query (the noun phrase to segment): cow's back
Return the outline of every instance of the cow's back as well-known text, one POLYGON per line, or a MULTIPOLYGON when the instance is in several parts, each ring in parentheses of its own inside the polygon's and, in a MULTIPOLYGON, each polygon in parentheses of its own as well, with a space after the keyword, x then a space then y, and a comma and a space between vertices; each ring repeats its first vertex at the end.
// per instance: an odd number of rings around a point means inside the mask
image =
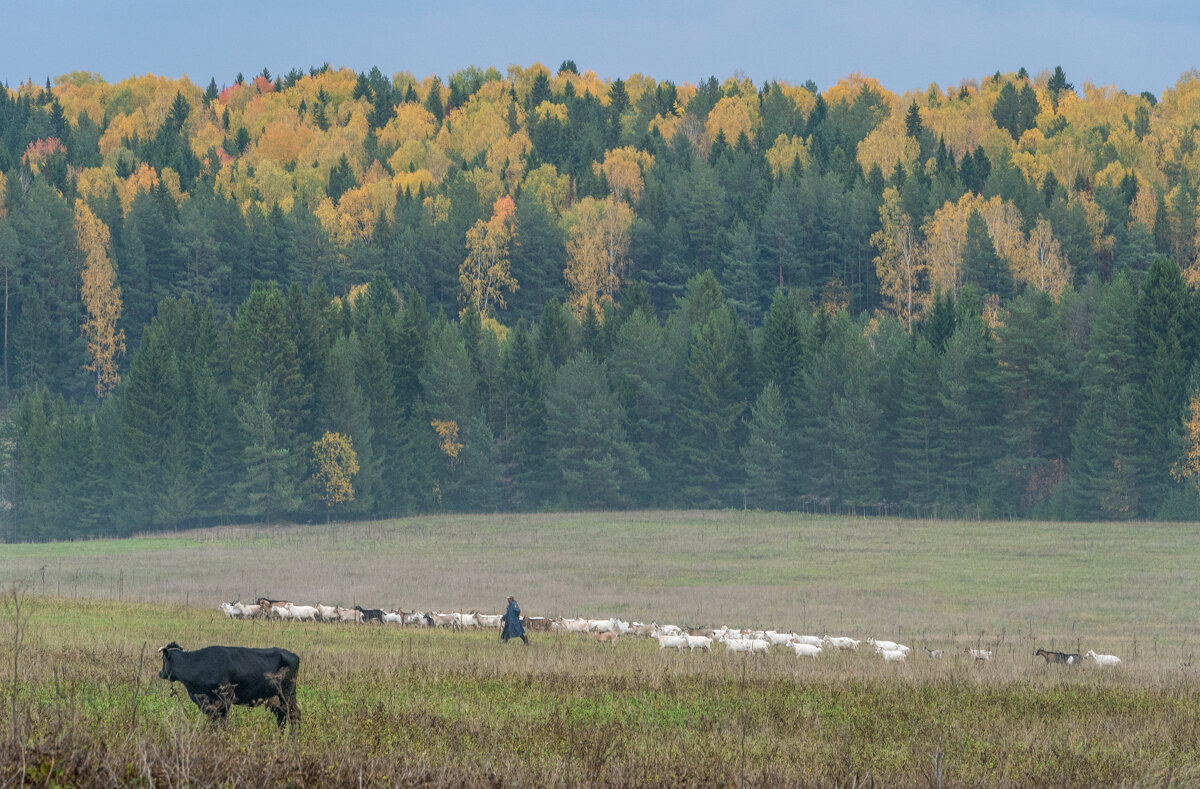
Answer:
POLYGON ((263 648, 209 646, 186 653, 190 676, 187 683, 211 689, 226 685, 233 686, 238 697, 261 698, 294 685, 299 665, 299 656, 291 651, 277 647, 263 648))

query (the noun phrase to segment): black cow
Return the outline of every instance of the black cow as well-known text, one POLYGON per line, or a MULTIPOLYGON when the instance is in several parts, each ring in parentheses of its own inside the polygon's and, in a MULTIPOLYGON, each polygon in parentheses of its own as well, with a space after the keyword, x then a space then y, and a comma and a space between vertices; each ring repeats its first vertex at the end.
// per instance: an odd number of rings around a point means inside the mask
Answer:
POLYGON ((300 711, 296 697, 296 677, 299 665, 299 656, 283 648, 256 648, 211 646, 188 652, 173 641, 159 650, 164 660, 159 678, 182 683, 195 704, 214 723, 224 719, 232 705, 268 706, 275 715, 280 729, 286 723, 300 725, 300 711))

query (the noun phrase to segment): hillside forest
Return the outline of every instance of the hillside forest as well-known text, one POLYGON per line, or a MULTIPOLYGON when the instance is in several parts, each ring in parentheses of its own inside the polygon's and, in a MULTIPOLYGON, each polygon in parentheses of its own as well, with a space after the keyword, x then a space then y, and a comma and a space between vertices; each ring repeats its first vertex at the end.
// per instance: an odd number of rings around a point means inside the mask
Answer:
POLYGON ((0 536, 9 540, 67 539, 218 523, 363 518, 443 511, 727 507, 952 517, 1119 519, 1200 517, 1200 72, 1186 73, 1160 96, 1070 82, 1060 67, 1032 76, 1024 69, 900 95, 858 73, 825 88, 732 77, 679 85, 638 74, 608 82, 566 60, 560 67, 466 68, 445 78, 319 67, 237 79, 221 87, 146 74, 113 84, 84 71, 0 89, 0 258, 4 286, 0 440, 0 536))

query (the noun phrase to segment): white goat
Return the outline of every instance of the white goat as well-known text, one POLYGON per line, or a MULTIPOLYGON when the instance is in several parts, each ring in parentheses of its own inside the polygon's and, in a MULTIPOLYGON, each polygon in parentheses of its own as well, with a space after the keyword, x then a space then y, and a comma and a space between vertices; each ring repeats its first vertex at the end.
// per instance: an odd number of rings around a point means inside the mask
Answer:
POLYGON ((313 621, 317 620, 318 610, 315 606, 310 606, 304 605, 298 606, 288 601, 286 608, 291 619, 301 621, 313 621))
POLYGON ((792 634, 792 642, 794 643, 805 644, 818 647, 822 647, 825 643, 822 638, 810 635, 802 635, 792 634))
POLYGON ((993 654, 991 651, 987 650, 971 648, 965 648, 964 653, 972 656, 975 661, 982 662, 991 660, 993 654))
POLYGON ((660 634, 655 635, 660 645, 660 650, 668 648, 673 648, 680 651, 689 645, 685 636, 664 634, 660 634))
POLYGON ((687 634, 683 634, 682 637, 692 653, 698 648, 711 653, 711 649, 713 641, 712 638, 705 636, 694 636, 687 634))
POLYGON ((1115 666, 1121 662, 1120 658, 1114 655, 1106 654, 1096 654, 1093 650, 1089 650, 1084 656, 1092 659, 1099 667, 1111 667, 1115 666))
POLYGON ((811 644, 796 642, 791 642, 790 647, 795 653, 797 657, 804 657, 817 658, 822 651, 822 647, 811 644))
POLYGON ((731 639, 727 638, 724 642, 728 651, 733 652, 742 652, 754 654, 767 654, 769 647, 769 643, 763 639, 731 639))
POLYGON ((881 649, 877 649, 877 653, 883 658, 885 662, 905 662, 907 655, 905 651, 897 649, 895 650, 881 649))
POLYGON ((890 640, 876 640, 868 636, 867 643, 874 647, 878 653, 884 650, 891 651, 899 650, 907 653, 911 651, 909 647, 890 640))
POLYGON ((795 634, 791 633, 781 633, 771 630, 767 630, 764 634, 767 641, 773 646, 786 646, 792 641, 795 634))
POLYGON ((823 639, 824 643, 841 650, 857 651, 860 641, 849 637, 834 637, 827 635, 823 639))
POLYGON ((233 603, 221 602, 220 607, 227 618, 241 618, 245 615, 240 607, 240 603, 233 603))

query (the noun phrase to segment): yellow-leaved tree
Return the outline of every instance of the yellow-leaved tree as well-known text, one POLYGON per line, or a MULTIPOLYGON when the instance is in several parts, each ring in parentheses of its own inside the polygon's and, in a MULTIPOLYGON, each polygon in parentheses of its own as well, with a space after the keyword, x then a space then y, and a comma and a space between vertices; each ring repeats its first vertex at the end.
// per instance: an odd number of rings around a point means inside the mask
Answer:
POLYGON ((313 444, 313 468, 311 480, 321 498, 327 505, 327 515, 334 505, 354 500, 353 481, 359 470, 358 460, 350 437, 337 432, 326 431, 320 439, 313 444))
POLYGON ((478 311, 481 320, 486 318, 493 305, 503 309, 506 305, 502 291, 514 292, 519 287, 516 279, 512 276, 509 257, 511 243, 515 235, 515 204, 511 196, 505 195, 494 202, 492 217, 486 221, 479 219, 466 235, 467 257, 461 265, 459 275, 461 290, 459 297, 464 312, 473 304, 478 311))
POLYGON ((612 195, 602 201, 587 196, 577 203, 567 245, 568 260, 565 275, 570 288, 569 301, 577 317, 582 317, 590 304, 599 308, 613 302, 614 293, 619 289, 621 277, 627 264, 631 229, 634 216, 633 210, 624 202, 612 195))
POLYGON ((879 252, 874 261, 882 295, 889 310, 905 323, 909 330, 922 305, 922 278, 928 271, 914 232, 911 217, 903 210, 898 189, 889 186, 883 193, 884 201, 880 208, 881 229, 872 235, 871 243, 879 252))
POLYGON ((109 394, 119 382, 116 357, 125 353, 125 337, 123 329, 117 328, 122 308, 120 287, 116 284, 115 267, 110 256, 110 233, 108 227, 100 221, 82 200, 77 199, 75 205, 75 226, 78 246, 85 256, 81 274, 81 296, 87 315, 82 327, 90 359, 84 369, 96 373, 96 395, 101 398, 109 394))

